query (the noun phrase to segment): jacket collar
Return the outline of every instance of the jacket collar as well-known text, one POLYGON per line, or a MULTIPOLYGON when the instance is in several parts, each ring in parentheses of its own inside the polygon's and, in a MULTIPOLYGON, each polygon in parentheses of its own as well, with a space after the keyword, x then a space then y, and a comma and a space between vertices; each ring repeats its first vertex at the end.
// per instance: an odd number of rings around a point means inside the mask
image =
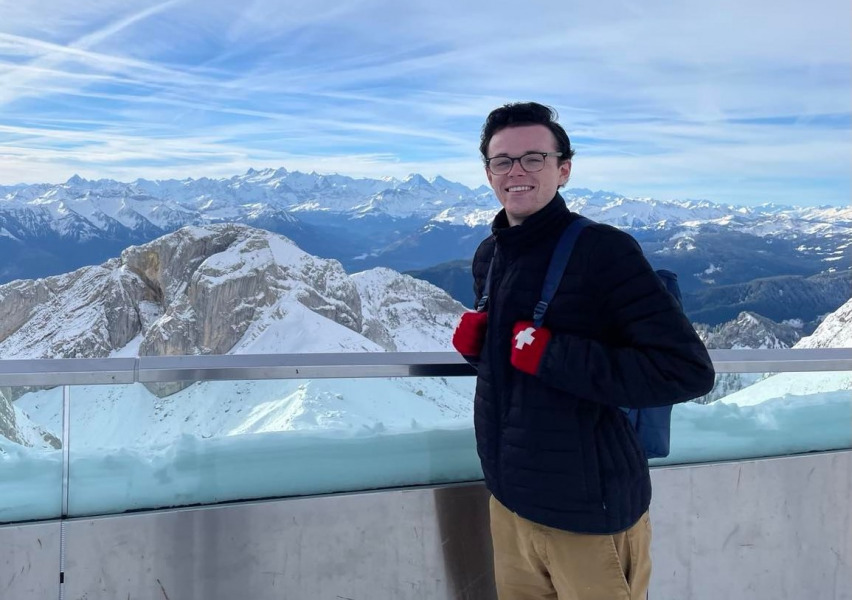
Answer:
POLYGON ((521 225, 510 227, 504 208, 499 212, 492 221, 492 231, 499 244, 516 247, 528 246, 561 232, 570 213, 562 196, 557 192, 553 199, 539 211, 526 218, 521 225))

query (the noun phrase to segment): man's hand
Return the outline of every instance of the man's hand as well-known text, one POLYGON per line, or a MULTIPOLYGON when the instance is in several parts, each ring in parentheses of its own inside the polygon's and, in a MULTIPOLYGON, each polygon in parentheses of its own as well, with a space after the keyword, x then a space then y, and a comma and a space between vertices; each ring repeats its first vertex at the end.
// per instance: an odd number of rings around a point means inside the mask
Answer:
POLYGON ((460 321, 455 330, 452 341, 453 345, 458 352, 464 356, 478 358, 483 347, 487 326, 487 312, 480 312, 468 311, 462 315, 460 321))
POLYGON ((514 325, 511 354, 511 364, 522 371, 533 375, 537 375, 542 358, 551 339, 551 332, 545 327, 535 327, 532 321, 519 321, 514 325))

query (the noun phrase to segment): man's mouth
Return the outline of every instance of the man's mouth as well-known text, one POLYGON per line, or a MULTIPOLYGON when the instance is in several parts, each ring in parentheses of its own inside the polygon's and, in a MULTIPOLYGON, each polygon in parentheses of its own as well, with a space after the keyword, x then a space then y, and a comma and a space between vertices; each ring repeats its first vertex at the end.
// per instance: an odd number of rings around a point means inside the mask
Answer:
POLYGON ((511 186, 507 188, 506 188, 508 192, 523 192, 532 190, 534 188, 531 186, 511 186))

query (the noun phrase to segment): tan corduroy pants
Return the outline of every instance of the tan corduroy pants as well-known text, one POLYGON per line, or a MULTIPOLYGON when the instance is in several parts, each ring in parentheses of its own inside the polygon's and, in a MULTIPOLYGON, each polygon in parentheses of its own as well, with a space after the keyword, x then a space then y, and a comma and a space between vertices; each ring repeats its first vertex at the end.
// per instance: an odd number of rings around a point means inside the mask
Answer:
POLYGON ((495 575, 499 600, 646 600, 651 571, 650 549, 651 531, 649 516, 647 512, 628 530, 612 535, 577 534, 536 524, 510 511, 491 496, 490 517, 494 554, 495 575))

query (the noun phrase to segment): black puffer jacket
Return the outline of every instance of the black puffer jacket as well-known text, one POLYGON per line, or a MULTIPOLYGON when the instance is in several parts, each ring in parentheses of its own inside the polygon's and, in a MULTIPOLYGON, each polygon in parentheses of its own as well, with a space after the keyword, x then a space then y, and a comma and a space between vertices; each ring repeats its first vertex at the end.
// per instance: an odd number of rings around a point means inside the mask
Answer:
POLYGON ((649 507, 651 492, 648 462, 632 428, 619 407, 648 407, 682 402, 709 392, 715 376, 707 351, 674 299, 668 294, 630 235, 600 223, 585 228, 577 241, 565 274, 546 316, 545 325, 554 333, 536 377, 517 370, 510 363, 512 328, 518 320, 531 320, 553 249, 564 228, 579 215, 571 213, 558 193, 552 202, 518 226, 510 228, 502 210, 493 221, 493 235, 482 242, 475 255, 473 267, 477 300, 481 297, 489 264, 494 259, 485 345, 479 360, 474 415, 478 450, 488 489, 509 509, 534 522, 574 532, 613 533, 630 527, 649 507))

